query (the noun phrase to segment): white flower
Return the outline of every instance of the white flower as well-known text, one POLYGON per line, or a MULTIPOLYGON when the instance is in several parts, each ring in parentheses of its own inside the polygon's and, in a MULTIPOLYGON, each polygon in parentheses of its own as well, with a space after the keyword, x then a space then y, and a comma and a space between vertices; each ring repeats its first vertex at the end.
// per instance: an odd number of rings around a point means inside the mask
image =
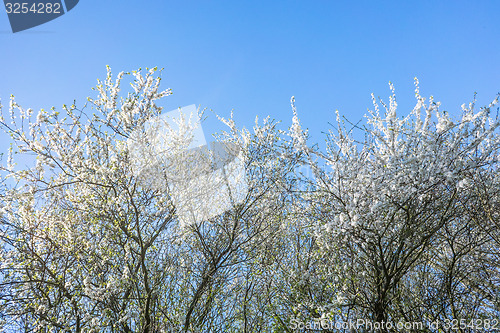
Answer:
POLYGON ((133 107, 132 104, 127 102, 128 103, 123 104, 121 109, 122 109, 123 112, 129 112, 131 111, 133 107))
POLYGON ((457 189, 462 189, 466 188, 469 184, 469 180, 467 179, 462 179, 457 185, 457 189))

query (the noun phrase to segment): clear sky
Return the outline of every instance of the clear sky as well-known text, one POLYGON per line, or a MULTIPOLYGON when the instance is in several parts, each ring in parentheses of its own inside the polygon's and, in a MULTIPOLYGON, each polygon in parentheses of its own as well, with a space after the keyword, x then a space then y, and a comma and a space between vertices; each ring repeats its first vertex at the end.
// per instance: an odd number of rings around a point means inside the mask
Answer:
MULTIPOLYGON (((148 67, 164 67, 163 86, 173 88, 174 95, 165 100, 166 111, 190 104, 202 105, 226 117, 232 108, 239 124, 250 128, 256 115, 282 119, 287 126, 291 120, 290 96, 295 95, 300 118, 311 131, 314 141, 322 141, 321 131, 329 129, 328 120, 333 122, 335 109, 357 123, 371 106, 370 92, 387 99, 389 80, 395 84, 401 114, 409 113, 414 104, 413 77, 418 76, 423 95, 434 95, 450 113, 459 115, 461 103, 469 102, 477 90, 479 104, 488 104, 500 89, 500 1, 323 1, 319 0, 285 1, 232 1, 82 0, 73 10, 53 21, 26 31, 12 34, 6 12, 0 11, 0 97, 4 106, 8 104, 8 96, 13 93, 21 105, 35 109, 57 107, 75 100, 81 107, 98 78, 105 78, 105 65, 110 65, 114 73, 148 67)), ((224 128, 211 117, 204 129, 209 132, 224 128)), ((0 146, 4 152, 6 146, 3 142, 0 146)))

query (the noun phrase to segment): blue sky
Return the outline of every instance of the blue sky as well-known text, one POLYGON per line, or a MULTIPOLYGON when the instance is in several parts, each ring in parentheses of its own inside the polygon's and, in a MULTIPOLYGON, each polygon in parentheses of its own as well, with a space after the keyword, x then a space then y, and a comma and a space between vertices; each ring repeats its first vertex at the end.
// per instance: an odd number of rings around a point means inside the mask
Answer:
MULTIPOLYGON (((210 109, 226 117, 233 108, 239 125, 251 127, 256 115, 282 119, 287 126, 291 120, 290 96, 295 95, 300 118, 310 130, 314 141, 322 141, 321 131, 329 130, 336 109, 353 122, 359 121, 371 106, 370 92, 387 99, 389 80, 395 84, 401 114, 409 113, 414 104, 413 77, 418 76, 423 95, 434 95, 451 114, 459 115, 461 104, 471 101, 476 91, 480 105, 489 103, 500 90, 500 28, 498 21, 500 1, 323 1, 319 0, 301 1, 136 1, 82 0, 75 8, 64 16, 41 26, 15 34, 11 32, 6 12, 0 12, 0 97, 4 105, 8 105, 8 96, 13 93, 21 105, 35 109, 57 107, 75 100, 81 107, 98 78, 105 78, 105 65, 110 65, 114 73, 148 67, 164 67, 163 84, 174 92, 163 104, 167 111, 193 103, 210 109)), ((206 132, 220 131, 223 127, 212 116, 204 126, 206 132)), ((6 145, 2 143, 0 147, 4 152, 6 145)))

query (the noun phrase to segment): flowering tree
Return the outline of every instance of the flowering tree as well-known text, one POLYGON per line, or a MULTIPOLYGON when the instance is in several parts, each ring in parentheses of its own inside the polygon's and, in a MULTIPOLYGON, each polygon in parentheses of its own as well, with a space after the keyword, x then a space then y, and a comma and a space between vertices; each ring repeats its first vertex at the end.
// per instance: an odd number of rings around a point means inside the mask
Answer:
POLYGON ((366 136, 365 142, 357 142, 338 118, 339 128, 337 133, 330 131, 327 152, 323 153, 307 146, 305 136, 295 115, 291 135, 297 148, 309 156, 309 164, 315 172, 314 180, 309 180, 314 189, 305 195, 311 202, 310 211, 316 220, 316 235, 322 258, 329 257, 333 275, 330 281, 335 287, 330 300, 320 304, 312 302, 302 304, 306 313, 339 319, 371 317, 373 321, 402 320, 428 321, 447 318, 470 319, 498 314, 499 267, 498 262, 498 214, 495 210, 498 201, 498 164, 500 141, 498 134, 499 120, 490 118, 491 109, 498 101, 498 96, 491 105, 476 112, 473 103, 463 107, 463 117, 454 124, 448 113, 439 111, 439 104, 430 99, 428 105, 419 93, 417 80, 416 85, 417 103, 413 111, 403 119, 396 116, 397 103, 393 93, 388 106, 381 102, 385 109, 384 115, 380 115, 379 104, 374 98, 375 109, 368 118, 368 125, 362 128, 366 136))
POLYGON ((163 110, 157 102, 170 94, 169 90, 160 91, 160 77, 155 69, 120 74, 114 79, 109 69, 105 81, 98 81, 96 98, 90 98, 81 110, 74 105, 37 113, 19 106, 12 96, 8 114, 0 119, 0 126, 11 135, 12 146, 2 173, 0 245, 0 328, 5 331, 78 332, 291 332, 293 321, 369 319, 377 322, 491 319, 500 314, 500 277, 499 122, 490 115, 498 100, 477 112, 474 103, 463 107, 463 117, 455 121, 431 98, 427 104, 416 86, 416 108, 405 118, 397 118, 395 95, 391 95, 389 105, 375 101, 366 126, 352 126, 365 134, 365 140, 359 143, 338 116, 338 131, 328 133, 326 152, 308 143, 307 131, 302 129, 293 103, 294 118, 288 131, 279 130, 279 124, 267 118, 256 122, 252 132, 237 127, 233 119, 220 119, 229 129, 216 136, 218 147, 243 164, 245 191, 234 193, 236 181, 211 153, 201 149, 190 150, 196 125, 182 117, 177 130, 166 126, 159 135, 151 132, 163 110), (226 186, 228 192, 221 204, 199 191, 226 186), (193 206, 207 209, 193 215, 193 206), (216 169, 221 172, 213 179, 210 173, 216 169), (123 93, 126 80, 131 86, 123 93))
MULTIPOLYGON (((278 143, 281 139, 274 123, 266 119, 262 125, 256 124, 253 133, 237 129, 232 119, 222 119, 231 129, 219 136, 219 142, 238 145, 245 157, 247 192, 228 211, 208 219, 181 224, 168 186, 149 186, 135 170, 137 160, 131 160, 130 141, 139 131, 145 131, 144 124, 162 112, 156 101, 169 95, 170 90, 160 91, 160 79, 154 68, 146 72, 120 73, 114 81, 109 68, 107 79, 96 86, 98 96, 80 110, 75 105, 63 107, 62 113, 53 108, 51 112, 41 111, 34 117, 31 109, 25 110, 11 97, 8 120, 2 119, 1 126, 12 136, 13 146, 10 152, 34 157, 37 166, 21 168, 15 166, 11 154, 7 166, 3 167, 9 186, 2 201, 2 252, 0 307, 2 315, 0 326, 7 330, 26 331, 122 332, 213 331, 223 332, 240 327, 253 327, 256 331, 268 324, 254 318, 256 309, 248 304, 253 293, 241 281, 251 274, 248 264, 263 256, 259 249, 266 246, 280 227, 279 214, 284 205, 282 188, 287 182, 286 173, 292 168, 291 159, 279 159, 278 143), (132 77, 130 91, 122 95, 122 80, 132 77), (88 108, 96 112, 89 116, 88 108)), ((164 147, 171 163, 187 163, 182 151, 192 139, 190 124, 184 123, 184 131, 170 131, 169 143, 164 147)), ((171 173, 155 174, 157 183, 164 184, 171 173)))

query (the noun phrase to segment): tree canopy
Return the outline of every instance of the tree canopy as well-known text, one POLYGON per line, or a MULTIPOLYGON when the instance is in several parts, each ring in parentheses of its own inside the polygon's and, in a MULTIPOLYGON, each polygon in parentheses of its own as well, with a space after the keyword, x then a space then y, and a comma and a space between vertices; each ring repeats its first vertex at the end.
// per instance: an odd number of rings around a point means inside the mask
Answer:
MULTIPOLYGON (((302 128, 292 97, 292 125, 287 129, 269 117, 256 122, 252 130, 238 127, 233 118, 220 119, 227 129, 214 137, 223 149, 236 148, 245 177, 227 184, 229 203, 208 201, 195 182, 182 182, 183 200, 176 199, 172 169, 181 170, 174 175, 186 178, 195 170, 210 184, 215 161, 208 155, 187 151, 195 127, 185 118, 178 130, 168 129, 161 150, 137 155, 157 143, 148 133, 148 125, 163 113, 159 102, 171 93, 160 88, 161 76, 156 68, 113 75, 108 67, 108 76, 95 87, 96 95, 80 107, 69 105, 37 113, 19 106, 13 96, 0 124, 13 143, 2 172, 0 247, 0 329, 7 332, 295 332, 294 322, 304 324, 297 331, 307 331, 305 323, 344 322, 364 318, 377 322, 425 322, 425 331, 432 332, 429 323, 479 319, 492 325, 500 315, 500 184, 498 165, 500 149, 499 120, 493 112, 499 98, 477 111, 475 101, 462 107, 461 117, 454 118, 432 99, 421 97, 416 80, 416 107, 406 115, 399 118, 394 88, 387 104, 377 99, 364 124, 351 124, 338 115, 336 127, 328 132, 325 150, 310 142, 307 131, 302 128), (225 205, 222 210, 186 221, 186 202, 195 207, 225 205), (237 200, 234 188, 237 183, 246 185, 237 200), (352 133, 353 128, 365 134, 361 142, 352 133), (143 170, 146 165, 148 172, 137 173, 138 156, 143 170), (140 138, 140 146, 129 143, 140 138)), ((227 166, 217 166, 225 176, 230 172, 227 166)), ((323 331, 339 331, 327 326, 316 326, 323 331)), ((474 332, 474 327, 462 327, 461 332, 474 332)))

